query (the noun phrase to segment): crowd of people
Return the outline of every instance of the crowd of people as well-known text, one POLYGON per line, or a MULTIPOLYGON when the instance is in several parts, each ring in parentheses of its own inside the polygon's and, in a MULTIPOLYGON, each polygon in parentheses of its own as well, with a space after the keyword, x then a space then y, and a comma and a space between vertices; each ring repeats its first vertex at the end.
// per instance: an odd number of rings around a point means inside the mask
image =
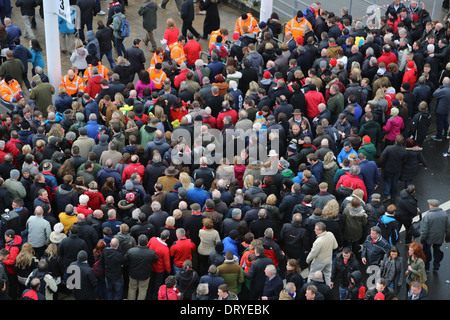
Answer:
POLYGON ((233 31, 221 26, 217 0, 199 0, 200 9, 206 16, 201 34, 192 25, 196 9, 192 0, 176 3, 183 24, 180 33, 175 18, 167 18, 167 27, 159 46, 152 32, 157 28, 157 10, 164 10, 167 4, 147 1, 137 10, 144 24, 127 23, 128 3, 120 0, 111 3, 106 13, 95 0, 70 1, 81 9, 81 30, 60 18, 61 53, 73 64, 56 89, 47 80, 40 46, 33 33, 33 20, 36 1, 16 1, 26 26, 23 35, 30 39, 30 49, 21 45, 20 32, 5 12, 0 27, 0 38, 5 34, 5 58, 0 67, 2 104, 10 110, 3 113, 0 129, 0 210, 3 214, 0 259, 0 299, 54 300, 71 297, 78 300, 332 300, 427 300, 427 272, 438 271, 443 257, 440 247, 450 234, 450 222, 438 199, 428 199, 429 209, 418 230, 411 221, 420 213, 415 194, 414 177, 429 165, 421 149, 431 124, 431 105, 436 115, 436 144, 449 137, 448 110, 450 106, 450 31, 448 14, 443 22, 431 19, 423 4, 413 0, 407 5, 397 0, 388 7, 377 30, 352 19, 345 7, 335 13, 324 9, 317 1, 284 24, 274 12, 268 21, 259 21, 249 12, 238 17, 233 31), (128 49, 122 41, 131 35, 129 28, 145 28, 145 39, 136 38, 128 49), (373 286, 366 282, 368 270, 376 270, 373 286), (406 257, 398 247, 400 239, 409 249, 406 257), (93 17, 97 14, 106 15, 97 21, 97 30, 93 31, 93 17), (32 63, 32 79, 28 81, 28 63, 32 63), (400 238, 401 227, 405 229, 405 238, 400 238), (109 68, 101 60, 106 56, 109 68))

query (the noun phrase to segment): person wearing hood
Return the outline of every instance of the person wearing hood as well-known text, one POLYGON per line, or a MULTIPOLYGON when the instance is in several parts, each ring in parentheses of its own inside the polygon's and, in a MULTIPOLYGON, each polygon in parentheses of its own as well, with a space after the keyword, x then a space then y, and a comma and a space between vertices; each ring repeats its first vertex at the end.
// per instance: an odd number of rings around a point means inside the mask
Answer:
POLYGON ((385 214, 380 217, 376 226, 380 228, 381 232, 381 236, 388 241, 391 246, 395 246, 399 239, 399 231, 401 226, 395 217, 396 212, 397 208, 393 203, 387 207, 385 214))
POLYGON ((362 202, 357 197, 353 197, 349 204, 347 205, 342 214, 342 220, 344 240, 345 245, 353 249, 356 253, 359 247, 359 242, 363 235, 366 229, 367 221, 367 214, 364 209, 362 202))
POLYGON ((97 39, 95 34, 93 30, 89 30, 86 34, 87 39, 86 48, 88 50, 88 54, 91 58, 91 59, 95 57, 96 58, 100 60, 100 47, 99 40, 97 39))
POLYGON ((75 300, 95 300, 96 294, 95 289, 97 285, 98 281, 95 275, 93 270, 87 261, 88 257, 86 250, 80 250, 77 255, 77 260, 73 262, 69 265, 78 267, 80 271, 80 287, 73 290, 73 293, 75 300))
POLYGON ((364 285, 362 279, 362 274, 360 270, 356 270, 349 274, 349 284, 348 291, 346 299, 349 300, 364 300, 366 293, 367 289, 364 285))

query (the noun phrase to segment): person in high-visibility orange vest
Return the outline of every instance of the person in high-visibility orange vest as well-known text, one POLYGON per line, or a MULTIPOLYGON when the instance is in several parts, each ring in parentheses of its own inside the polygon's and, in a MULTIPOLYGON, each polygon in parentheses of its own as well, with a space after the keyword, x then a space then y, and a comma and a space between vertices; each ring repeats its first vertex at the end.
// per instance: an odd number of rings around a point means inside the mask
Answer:
POLYGON ((216 41, 217 36, 220 35, 222 36, 222 43, 225 44, 225 43, 228 39, 227 37, 229 33, 228 34, 228 29, 224 28, 222 28, 217 30, 216 30, 211 33, 210 38, 209 45, 209 49, 211 49, 211 47, 216 41))
POLYGON ((92 71, 93 68, 96 67, 98 68, 98 74, 102 75, 103 77, 104 78, 108 80, 108 75, 109 69, 100 62, 97 58, 93 58, 92 64, 89 64, 85 71, 84 72, 83 76, 83 80, 86 84, 87 82, 93 74, 92 71))
POLYGON ((81 97, 84 92, 84 84, 82 78, 75 74, 74 70, 73 69, 69 69, 67 73, 67 75, 63 76, 60 82, 60 87, 65 87, 66 90, 69 95, 73 97, 81 97))
POLYGON ((170 45, 169 44, 170 53, 170 57, 179 65, 183 62, 187 63, 186 62, 186 58, 184 50, 182 41, 179 36, 179 38, 178 41, 170 45))
POLYGON ((166 73, 162 70, 162 66, 161 63, 156 63, 155 67, 151 67, 147 70, 149 74, 151 80, 154 82, 156 89, 161 90, 164 84, 164 81, 167 77, 166 73))
POLYGON ((296 16, 287 22, 285 26, 285 34, 290 31, 292 32, 293 39, 302 38, 304 34, 306 29, 306 25, 309 25, 310 29, 312 29, 312 26, 310 22, 304 18, 303 12, 299 9, 296 16))
POLYGON ((246 26, 248 27, 248 32, 257 34, 259 31, 259 26, 257 20, 253 17, 251 13, 243 13, 237 20, 235 25, 234 32, 239 34, 242 35, 244 34, 243 27, 246 26))
POLYGON ((158 63, 162 63, 164 55, 164 51, 163 49, 158 47, 154 53, 150 61, 150 67, 156 67, 154 66, 158 63))
POLYGON ((17 80, 13 79, 13 77, 12 76, 7 74, 4 78, 0 83, 0 94, 1 98, 5 101, 14 103, 20 100, 20 96, 23 96, 21 87, 17 80))

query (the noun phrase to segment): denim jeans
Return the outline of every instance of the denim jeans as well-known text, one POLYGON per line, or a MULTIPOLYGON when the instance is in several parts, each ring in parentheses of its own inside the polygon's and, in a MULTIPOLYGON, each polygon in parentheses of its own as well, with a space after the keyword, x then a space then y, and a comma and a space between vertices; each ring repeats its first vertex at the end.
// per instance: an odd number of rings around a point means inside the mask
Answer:
POLYGON ((348 292, 348 288, 343 287, 339 286, 339 294, 340 300, 346 300, 347 298, 348 292))
POLYGON ((107 278, 106 279, 106 290, 107 300, 122 300, 124 280, 122 276, 119 280, 111 280, 107 278))
POLYGON ((429 269, 430 263, 432 259, 433 261, 433 265, 434 269, 439 269, 440 265, 440 263, 442 260, 444 256, 444 254, 441 250, 441 248, 442 244, 429 244, 425 242, 423 244, 423 250, 425 254, 426 258, 426 262, 425 265, 426 269, 429 269))
POLYGON ((436 134, 436 138, 441 139, 442 139, 443 134, 442 134, 444 131, 444 135, 449 126, 448 115, 449 114, 442 114, 436 113, 436 128, 437 132, 436 134))
POLYGON ((126 58, 126 50, 123 44, 123 41, 124 39, 115 38, 115 41, 117 53, 118 56, 122 56, 126 58))
POLYGON ((383 176, 383 181, 384 193, 386 197, 390 197, 391 199, 395 199, 397 195, 398 186, 398 182, 401 174, 401 172, 397 172, 399 173, 384 173, 383 176))
POLYGON ((115 63, 113 57, 112 48, 111 50, 104 52, 100 52, 100 62, 105 54, 112 70, 115 66, 115 63))

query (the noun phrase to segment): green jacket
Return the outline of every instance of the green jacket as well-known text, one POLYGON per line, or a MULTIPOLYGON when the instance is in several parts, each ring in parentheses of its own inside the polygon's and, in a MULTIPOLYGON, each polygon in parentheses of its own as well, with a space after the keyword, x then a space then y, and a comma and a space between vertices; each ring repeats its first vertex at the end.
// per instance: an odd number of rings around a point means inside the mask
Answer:
POLYGON ((359 149, 358 148, 358 153, 362 153, 366 155, 368 161, 374 161, 377 151, 375 145, 372 143, 363 143, 359 149))
POLYGON ((152 1, 148 1, 139 8, 138 14, 143 17, 143 27, 146 31, 150 31, 156 29, 157 27, 157 7, 156 3, 152 1))
POLYGON ((238 294, 240 290, 240 286, 244 281, 244 276, 243 269, 237 264, 232 261, 226 260, 223 264, 217 267, 217 274, 224 279, 227 284, 230 291, 238 294))
POLYGON ((330 96, 326 104, 327 105, 327 109, 331 112, 331 115, 332 119, 337 119, 339 114, 343 112, 345 107, 345 101, 344 97, 342 93, 339 92, 334 95, 330 96))
POLYGON ((362 125, 360 129, 359 134, 362 138, 364 135, 368 135, 371 139, 371 141, 375 146, 380 142, 381 136, 381 127, 379 123, 373 120, 369 120, 362 125))
POLYGON ((38 82, 38 83, 31 91, 30 95, 30 99, 35 100, 35 103, 38 109, 42 112, 44 117, 47 117, 47 108, 49 105, 53 105, 52 98, 52 96, 55 92, 55 88, 49 83, 38 82))

